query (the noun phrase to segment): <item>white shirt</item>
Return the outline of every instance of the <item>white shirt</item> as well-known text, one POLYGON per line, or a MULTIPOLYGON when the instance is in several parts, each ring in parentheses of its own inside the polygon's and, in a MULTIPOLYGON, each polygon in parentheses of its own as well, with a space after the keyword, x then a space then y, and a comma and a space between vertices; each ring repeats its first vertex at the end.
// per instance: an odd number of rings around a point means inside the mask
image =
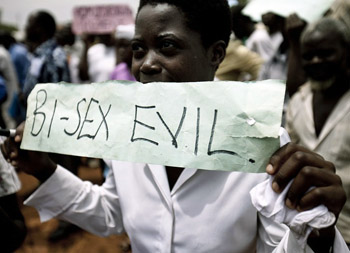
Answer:
POLYGON ((88 49, 88 71, 91 82, 101 82, 105 81, 110 80, 110 76, 116 65, 116 58, 115 47, 108 47, 101 43, 99 43, 92 46, 88 49))
POLYGON ((235 252, 239 253, 248 252, 272 252, 288 229, 285 225, 277 224, 259 215, 251 203, 249 193, 250 189, 267 178, 267 174, 263 173, 258 174, 237 172, 215 171, 210 171, 187 168, 181 174, 172 190, 170 191, 166 173, 165 166, 115 161, 109 163, 111 169, 103 186, 93 185, 89 182, 85 182, 59 166, 56 171, 25 203, 36 208, 39 212, 41 220, 45 221, 56 216, 74 223, 95 234, 106 236, 126 231, 130 237, 133 253, 160 252, 210 252, 221 253, 235 252))
POLYGON ((264 26, 259 25, 247 40, 245 45, 251 50, 259 54, 263 58, 264 62, 260 70, 258 80, 275 79, 286 80, 287 70, 287 54, 279 52, 279 49, 283 41, 283 37, 281 32, 276 32, 270 35, 264 26))
POLYGON ((277 32, 271 35, 267 31, 265 26, 261 24, 259 24, 254 31, 249 37, 246 41, 246 44, 247 48, 259 54, 263 59, 266 62, 270 61, 273 58, 277 51, 283 40, 283 35, 279 32, 277 32))

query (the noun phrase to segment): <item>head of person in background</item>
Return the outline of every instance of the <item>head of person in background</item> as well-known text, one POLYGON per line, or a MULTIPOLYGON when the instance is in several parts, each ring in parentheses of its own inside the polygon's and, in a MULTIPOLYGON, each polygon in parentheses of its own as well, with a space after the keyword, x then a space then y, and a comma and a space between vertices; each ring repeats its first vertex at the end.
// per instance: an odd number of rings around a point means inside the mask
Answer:
POLYGON ((137 80, 144 83, 157 81, 166 82, 212 81, 219 65, 223 60, 231 32, 231 18, 229 6, 226 0, 212 1, 193 0, 189 1, 185 0, 141 0, 136 19, 135 35, 132 44, 133 54, 132 71, 137 80))
POLYGON ((232 29, 236 38, 243 41, 249 37, 253 32, 255 29, 255 23, 250 17, 243 14, 242 11, 244 9, 245 5, 239 4, 231 7, 232 21, 232 29))
POLYGON ((110 76, 110 80, 124 80, 135 81, 135 77, 131 74, 132 54, 131 41, 134 36, 135 26, 133 23, 128 25, 118 25, 115 32, 115 53, 117 61, 116 66, 113 70, 110 76))
POLYGON ((272 12, 268 12, 262 15, 262 21, 263 23, 268 29, 269 34, 273 34, 277 32, 281 32, 282 33, 284 32, 285 22, 285 18, 276 14, 272 12))
MULTIPOLYGON (((275 34, 276 34, 280 33, 282 36, 282 40, 278 48, 278 52, 281 54, 285 54, 288 49, 289 45, 288 42, 285 28, 286 26, 286 19, 283 17, 279 15, 272 12, 268 12, 262 15, 262 23, 267 27, 268 33, 269 33, 271 37, 275 34)), ((286 66, 286 61, 284 60, 282 61, 285 63, 281 64, 286 66)), ((285 74, 283 74, 283 81, 285 78, 285 74)), ((267 78, 272 78, 268 74, 267 78)), ((274 67, 273 65, 272 68, 274 67)), ((277 77, 272 77, 275 78, 277 77)))
POLYGON ((127 64, 128 68, 131 69, 132 58, 132 54, 131 41, 133 39, 135 31, 135 25, 133 24, 129 24, 127 25, 118 25, 116 29, 115 35, 116 41, 116 52, 117 64, 119 64, 123 62, 127 64))
POLYGON ((0 45, 2 45, 8 50, 9 50, 12 44, 16 43, 16 41, 14 37, 8 32, 0 30, 0 45))
POLYGON ((25 41, 28 47, 28 49, 32 52, 39 46, 46 41, 53 38, 55 34, 56 30, 56 24, 55 20, 51 14, 46 11, 38 11, 31 14, 28 19, 26 24, 25 31, 26 36, 25 41))
POLYGON ((58 46, 59 45, 63 47, 67 45, 68 46, 73 46, 73 45, 75 42, 75 35, 72 30, 71 24, 69 23, 62 26, 59 26, 56 31, 55 36, 58 46))
POLYGON ((301 47, 302 65, 313 90, 326 92, 330 95, 331 90, 336 93, 342 93, 350 87, 349 75, 350 65, 350 52, 349 45, 350 39, 347 35, 345 26, 338 20, 331 18, 323 18, 315 23, 308 26, 303 33, 301 37, 301 47))
POLYGON ((115 41, 113 34, 114 33, 108 33, 106 34, 96 34, 95 37, 97 43, 100 43, 106 46, 107 47, 114 47, 115 41))

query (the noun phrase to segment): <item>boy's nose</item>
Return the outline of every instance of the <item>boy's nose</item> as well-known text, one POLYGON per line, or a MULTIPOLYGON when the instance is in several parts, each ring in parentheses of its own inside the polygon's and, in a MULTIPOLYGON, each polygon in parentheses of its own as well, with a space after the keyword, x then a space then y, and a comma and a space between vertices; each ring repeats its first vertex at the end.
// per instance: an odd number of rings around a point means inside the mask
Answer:
POLYGON ((151 75, 156 74, 161 72, 161 68, 157 58, 157 56, 155 52, 149 51, 145 57, 140 69, 140 72, 146 75, 151 75))

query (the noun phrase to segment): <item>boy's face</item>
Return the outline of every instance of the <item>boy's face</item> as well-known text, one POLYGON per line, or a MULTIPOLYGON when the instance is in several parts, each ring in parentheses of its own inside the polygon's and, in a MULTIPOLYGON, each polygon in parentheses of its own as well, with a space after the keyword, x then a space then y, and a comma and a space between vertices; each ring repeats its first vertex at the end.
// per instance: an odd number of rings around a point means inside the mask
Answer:
POLYGON ((137 80, 143 83, 152 82, 170 82, 211 81, 215 73, 215 67, 210 61, 209 53, 202 44, 200 34, 189 29, 186 25, 184 16, 176 7, 166 4, 159 4, 155 6, 146 5, 139 11, 136 22, 135 36, 132 42, 133 56, 132 71, 137 80))

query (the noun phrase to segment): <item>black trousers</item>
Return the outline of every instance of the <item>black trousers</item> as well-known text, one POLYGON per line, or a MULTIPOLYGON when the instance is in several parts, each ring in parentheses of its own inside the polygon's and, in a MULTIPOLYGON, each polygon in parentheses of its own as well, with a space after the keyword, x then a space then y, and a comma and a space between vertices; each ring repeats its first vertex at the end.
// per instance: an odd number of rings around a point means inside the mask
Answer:
POLYGON ((24 218, 20 210, 16 194, 13 194, 1 197, 0 198, 0 236, 1 240, 0 249, 1 252, 13 252, 22 245, 27 233, 27 230, 25 225, 24 218))

